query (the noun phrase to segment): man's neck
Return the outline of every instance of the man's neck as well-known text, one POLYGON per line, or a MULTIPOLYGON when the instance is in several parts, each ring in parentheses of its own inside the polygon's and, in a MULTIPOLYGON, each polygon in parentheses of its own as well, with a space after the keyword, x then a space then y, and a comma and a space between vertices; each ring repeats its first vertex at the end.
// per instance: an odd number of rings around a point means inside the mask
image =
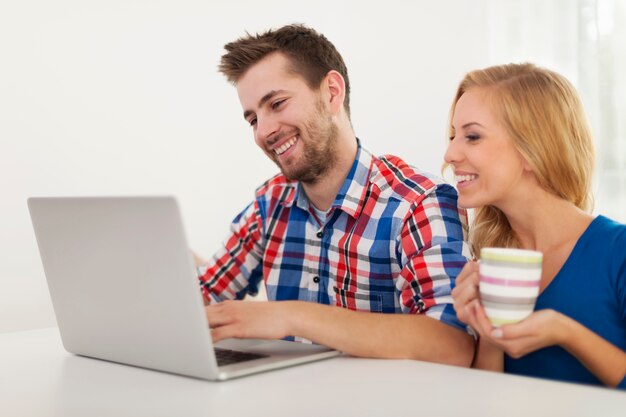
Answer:
POLYGON ((341 132, 338 138, 337 155, 337 161, 334 166, 313 184, 302 183, 303 188, 309 200, 317 209, 326 211, 330 208, 336 197, 341 187, 348 175, 356 157, 357 149, 357 141, 355 136, 351 129, 341 132))

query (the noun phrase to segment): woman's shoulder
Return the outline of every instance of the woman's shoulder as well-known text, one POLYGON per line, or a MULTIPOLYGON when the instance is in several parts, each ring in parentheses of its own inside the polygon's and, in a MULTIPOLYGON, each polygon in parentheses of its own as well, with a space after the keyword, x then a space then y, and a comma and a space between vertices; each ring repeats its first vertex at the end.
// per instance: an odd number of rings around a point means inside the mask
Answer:
POLYGON ((590 232, 594 235, 601 235, 604 241, 618 243, 616 242, 626 243, 626 224, 621 223, 599 214, 592 222, 588 230, 590 232))
POLYGON ((579 239, 572 255, 575 255, 575 261, 579 264, 585 264, 590 263, 602 269, 609 266, 609 270, 614 271, 616 266, 619 270, 626 268, 626 225, 602 215, 600 215, 594 218, 583 234, 579 239))
POLYGON ((626 291, 626 224, 621 223, 604 216, 600 215, 594 219, 591 226, 595 226, 596 232, 593 237, 593 243, 597 250, 601 255, 609 269, 611 275, 617 279, 616 283, 626 291))

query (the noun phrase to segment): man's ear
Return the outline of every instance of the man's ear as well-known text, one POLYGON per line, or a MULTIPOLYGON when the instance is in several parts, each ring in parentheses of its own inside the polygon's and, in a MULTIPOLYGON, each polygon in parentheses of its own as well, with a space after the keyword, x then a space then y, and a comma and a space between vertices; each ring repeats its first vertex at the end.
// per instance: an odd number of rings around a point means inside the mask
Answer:
POLYGON ((327 98, 327 103, 329 104, 331 112, 335 114, 339 113, 344 106, 345 94, 345 82, 341 74, 335 70, 330 70, 327 74, 322 82, 322 87, 327 98))

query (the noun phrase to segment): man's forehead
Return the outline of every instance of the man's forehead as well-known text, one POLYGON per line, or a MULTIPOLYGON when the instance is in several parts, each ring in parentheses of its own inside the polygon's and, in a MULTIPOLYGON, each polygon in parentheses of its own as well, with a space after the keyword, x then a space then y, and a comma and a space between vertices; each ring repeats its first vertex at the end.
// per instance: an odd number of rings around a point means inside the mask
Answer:
POLYGON ((284 58, 276 61, 272 60, 264 61, 270 57, 266 57, 258 63, 252 66, 239 80, 236 84, 236 88, 239 96, 240 102, 245 106, 256 106, 269 94, 273 92, 286 92, 293 91, 304 86, 308 86, 303 77, 292 69, 290 63, 284 58))
POLYGON ((282 53, 278 52, 274 52, 269 54, 248 68, 238 80, 237 85, 244 83, 249 79, 253 79, 258 82, 261 79, 268 79, 298 76, 295 72, 292 64, 289 58, 282 53))

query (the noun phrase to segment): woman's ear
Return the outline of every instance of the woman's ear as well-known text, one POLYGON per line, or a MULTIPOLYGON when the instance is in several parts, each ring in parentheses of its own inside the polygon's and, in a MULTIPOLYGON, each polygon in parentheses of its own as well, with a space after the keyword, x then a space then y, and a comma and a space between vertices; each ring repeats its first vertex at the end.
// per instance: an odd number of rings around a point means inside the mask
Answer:
POLYGON ((528 161, 524 158, 523 159, 523 169, 527 172, 533 173, 534 171, 532 167, 528 161))

